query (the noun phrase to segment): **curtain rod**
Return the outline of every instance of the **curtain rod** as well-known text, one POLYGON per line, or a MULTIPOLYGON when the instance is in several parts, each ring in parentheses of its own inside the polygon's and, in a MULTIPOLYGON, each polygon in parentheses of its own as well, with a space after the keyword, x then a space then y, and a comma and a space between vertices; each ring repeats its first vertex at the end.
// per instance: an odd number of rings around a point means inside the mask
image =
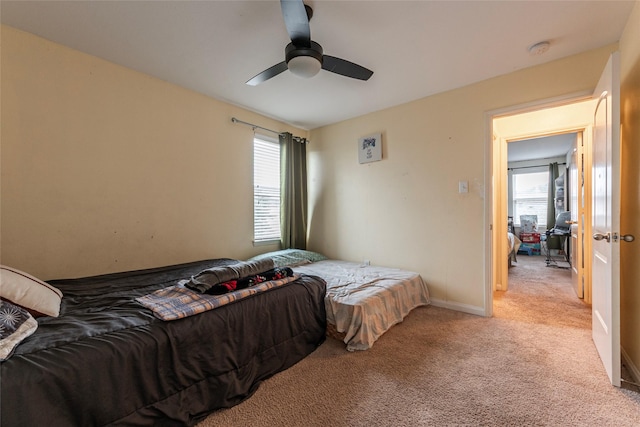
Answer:
MULTIPOLYGON (((278 135, 282 135, 286 132, 279 132, 260 126, 247 122, 238 119, 232 116, 231 121, 234 123, 238 123, 252 127, 255 132, 255 129, 260 129, 278 135)), ((307 143, 308 141, 304 138, 297 136, 293 136, 294 141, 303 143, 307 143)))
MULTIPOLYGON (((542 165, 537 165, 527 166, 515 167, 507 168, 507 170, 525 169, 528 168, 540 168, 547 167, 549 166, 544 164, 542 165)), ((556 163, 559 165, 566 165, 566 163, 556 163)))
POLYGON ((260 129, 279 135, 282 133, 266 128, 247 122, 238 119, 232 116, 231 121, 234 123, 238 123, 250 126, 255 130, 256 128, 260 129))

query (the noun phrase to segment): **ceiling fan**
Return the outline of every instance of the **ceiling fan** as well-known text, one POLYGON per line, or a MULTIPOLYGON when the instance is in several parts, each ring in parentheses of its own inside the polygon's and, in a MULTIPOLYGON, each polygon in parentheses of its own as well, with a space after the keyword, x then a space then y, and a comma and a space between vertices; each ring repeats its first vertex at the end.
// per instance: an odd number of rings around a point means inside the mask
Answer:
POLYGON ((351 62, 343 59, 323 54, 323 49, 319 44, 311 40, 309 21, 313 14, 312 8, 304 4, 302 0, 281 0, 281 7, 285 23, 291 42, 285 47, 285 60, 261 72, 245 83, 249 85, 255 86, 287 70, 300 77, 309 78, 317 74, 321 69, 348 77, 366 81, 371 77, 373 71, 351 62))

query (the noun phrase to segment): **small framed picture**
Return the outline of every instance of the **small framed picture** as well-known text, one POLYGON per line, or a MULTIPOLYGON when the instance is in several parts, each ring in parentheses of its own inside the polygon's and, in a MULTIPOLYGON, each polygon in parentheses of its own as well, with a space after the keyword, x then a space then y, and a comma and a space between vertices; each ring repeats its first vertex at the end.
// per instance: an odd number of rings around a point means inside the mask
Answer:
POLYGON ((380 161, 382 158, 382 147, 381 134, 379 133, 360 138, 358 142, 358 159, 360 164, 369 162, 380 161))

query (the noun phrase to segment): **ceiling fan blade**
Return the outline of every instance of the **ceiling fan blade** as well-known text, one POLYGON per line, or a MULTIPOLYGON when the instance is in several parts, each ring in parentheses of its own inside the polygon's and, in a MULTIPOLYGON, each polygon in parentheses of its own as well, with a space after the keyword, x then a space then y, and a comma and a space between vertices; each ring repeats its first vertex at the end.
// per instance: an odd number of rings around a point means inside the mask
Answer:
POLYGON ((368 80, 373 75, 373 71, 349 61, 328 55, 323 55, 322 65, 322 69, 348 77, 361 80, 368 80))
POLYGON ((288 69, 287 63, 284 61, 277 64, 263 71, 246 82, 247 85, 255 86, 283 72, 288 69))
POLYGON ((284 19, 289 36, 293 44, 297 47, 310 47, 310 27, 306 9, 302 0, 281 0, 281 6, 284 19))

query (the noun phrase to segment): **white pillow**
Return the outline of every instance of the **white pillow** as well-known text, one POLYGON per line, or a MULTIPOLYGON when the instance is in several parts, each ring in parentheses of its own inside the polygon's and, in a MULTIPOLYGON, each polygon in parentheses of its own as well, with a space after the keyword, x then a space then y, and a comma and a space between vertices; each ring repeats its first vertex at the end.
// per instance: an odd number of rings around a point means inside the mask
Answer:
POLYGON ((26 309, 35 316, 40 315, 46 315, 54 317, 58 317, 62 298, 62 292, 58 289, 28 274, 16 269, 6 266, 0 265, 0 297, 26 309))

